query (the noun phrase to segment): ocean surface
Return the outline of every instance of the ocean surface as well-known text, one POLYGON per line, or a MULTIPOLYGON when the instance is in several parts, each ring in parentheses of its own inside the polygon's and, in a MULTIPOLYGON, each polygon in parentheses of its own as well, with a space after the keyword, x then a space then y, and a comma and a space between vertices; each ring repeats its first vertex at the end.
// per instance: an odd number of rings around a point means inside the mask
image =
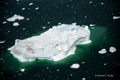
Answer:
POLYGON ((0 41, 5 41, 4 43, 0 43, 0 79, 3 80, 120 80, 116 78, 119 78, 120 65, 119 61, 120 57, 120 27, 120 19, 113 19, 114 16, 120 16, 120 2, 116 0, 2 0, 0 4, 0 41), (14 45, 15 39, 23 39, 36 35, 38 35, 43 32, 47 30, 53 26, 60 24, 58 23, 65 24, 70 24, 75 23, 78 25, 88 25, 91 32, 91 34, 90 38, 93 42, 85 45, 78 45, 76 46, 77 48, 74 55, 70 55, 70 56, 62 60, 57 62, 45 60, 40 60, 36 59, 35 61, 31 62, 26 62, 22 63, 17 60, 17 59, 13 57, 7 49, 13 45, 14 45), (13 16, 14 16, 14 14, 20 15, 25 17, 25 19, 24 20, 14 21, 19 23, 19 26, 13 26, 13 22, 8 22, 7 19, 13 16), (73 69, 69 67, 74 63, 77 63, 81 66, 77 69, 73 69), (117 49, 117 51, 113 53, 109 52, 109 48, 113 46, 117 49), (104 48, 108 51, 104 55, 97 52, 104 48), (95 24, 95 26, 90 26, 90 24, 95 24), (30 3, 34 3, 31 6, 30 3), (45 29, 42 27, 46 27, 45 29), (21 9, 26 8, 23 10, 21 9), (24 71, 21 70, 24 69, 24 71))

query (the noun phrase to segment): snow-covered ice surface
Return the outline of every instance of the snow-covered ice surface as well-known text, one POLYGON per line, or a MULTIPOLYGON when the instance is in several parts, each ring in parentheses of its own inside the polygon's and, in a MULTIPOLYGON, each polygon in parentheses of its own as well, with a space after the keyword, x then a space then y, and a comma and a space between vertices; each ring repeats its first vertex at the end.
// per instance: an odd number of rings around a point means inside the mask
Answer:
POLYGON ((38 36, 35 36, 21 40, 17 39, 15 41, 15 45, 8 49, 9 51, 10 49, 10 53, 20 61, 23 62, 36 60, 34 59, 45 59, 49 60, 58 61, 63 59, 70 55, 74 54, 75 53, 76 45, 81 44, 86 44, 91 42, 91 40, 89 40, 90 36, 90 32, 87 26, 78 26, 74 23, 69 25, 67 24, 63 24, 56 26, 54 26, 47 31, 38 36))
POLYGON ((23 20, 24 18, 25 17, 15 14, 14 16, 7 19, 7 21, 13 22, 17 20, 23 20))
POLYGON ((99 54, 103 54, 107 53, 106 49, 100 49, 102 50, 98 51, 99 54))
POLYGON ((116 48, 115 47, 111 47, 110 46, 109 51, 112 53, 116 52, 116 48))
POLYGON ((70 68, 72 68, 76 69, 80 67, 81 66, 77 63, 75 63, 71 65, 70 68))

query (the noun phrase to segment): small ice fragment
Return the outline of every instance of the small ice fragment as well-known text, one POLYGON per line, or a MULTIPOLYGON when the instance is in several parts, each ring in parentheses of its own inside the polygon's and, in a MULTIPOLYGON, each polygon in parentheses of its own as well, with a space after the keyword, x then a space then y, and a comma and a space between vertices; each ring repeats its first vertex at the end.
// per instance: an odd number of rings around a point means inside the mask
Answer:
POLYGON ((0 40, 1 45, 3 43, 5 43, 5 40, 3 41, 0 40))
POLYGON ((104 63, 104 66, 108 65, 106 64, 108 63, 104 63))
POLYGON ((47 22, 49 24, 52 22, 47 22))
POLYGON ((60 25, 62 23, 57 23, 60 25))
POLYGON ((23 72, 26 70, 24 69, 19 69, 23 72))
POLYGON ((95 24, 91 24, 88 26, 95 26, 95 24))
POLYGON ((41 28, 45 29, 47 27, 45 26, 41 28))
POLYGON ((22 10, 25 10, 25 8, 22 8, 22 10))
POLYGON ((26 20, 30 20, 28 17, 26 20))
POLYGON ((95 27, 92 27, 93 30, 95 27))
POLYGON ((20 0, 15 0, 18 1, 20 0))
POLYGON ((109 51, 112 53, 116 52, 116 48, 115 47, 111 47, 110 46, 109 51))
POLYGON ((89 3, 93 3, 91 0, 89 3))
POLYGON ((4 21, 3 24, 6 24, 8 22, 4 21))
POLYGON ((25 17, 15 14, 14 16, 7 19, 7 21, 9 21, 13 22, 17 20, 23 20, 24 18, 25 17))
POLYGON ((82 80, 86 80, 86 78, 82 78, 82 80))
POLYGON ((19 23, 18 22, 14 22, 13 25, 14 26, 19 26, 19 23))
POLYGON ((36 7, 35 10, 38 10, 39 8, 40 7, 36 7))
POLYGON ((85 62, 81 62, 81 64, 85 64, 85 62))
POLYGON ((81 66, 77 63, 75 63, 69 67, 72 68, 76 69, 80 67, 81 66))
POLYGON ((120 19, 120 16, 113 16, 114 21, 116 19, 120 19))
POLYGON ((98 53, 103 54, 107 53, 106 49, 100 49, 102 50, 98 51, 98 53))
POLYGON ((104 3, 101 3, 102 6, 104 3))
POLYGON ((29 3, 29 6, 33 5, 33 3, 29 3))

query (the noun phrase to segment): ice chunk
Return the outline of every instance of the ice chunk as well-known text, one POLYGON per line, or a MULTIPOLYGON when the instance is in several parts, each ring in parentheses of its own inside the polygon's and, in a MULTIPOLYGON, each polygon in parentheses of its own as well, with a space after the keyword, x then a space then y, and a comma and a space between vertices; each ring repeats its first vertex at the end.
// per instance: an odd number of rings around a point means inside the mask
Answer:
POLYGON ((95 26, 95 24, 91 24, 88 26, 95 26))
POLYGON ((102 50, 98 51, 98 53, 103 54, 107 53, 106 49, 100 49, 102 50))
POLYGON ((79 26, 75 25, 77 24, 69 24, 71 25, 65 24, 60 24, 62 25, 54 26, 47 31, 38 36, 35 36, 21 40, 17 39, 15 42, 15 45, 8 49, 9 51, 10 49, 10 53, 20 61, 23 62, 36 60, 34 59, 45 59, 49 60, 58 61, 63 59, 70 55, 74 54, 75 53, 76 45, 81 44, 86 44, 91 42, 91 40, 89 40, 90 36, 90 32, 87 26, 86 27, 82 26, 83 27, 79 26))
POLYGON ((80 67, 81 66, 77 63, 75 63, 71 65, 70 68, 72 68, 76 69, 80 67))
POLYGON ((33 5, 33 3, 29 3, 29 6, 33 5))
POLYGON ((7 21, 13 22, 17 20, 23 20, 24 18, 25 17, 15 14, 14 16, 7 19, 7 21))
POLYGON ((25 10, 25 8, 22 8, 22 10, 25 10))
POLYGON ((19 26, 19 23, 18 22, 14 22, 13 25, 14 26, 19 26))
POLYGON ((120 19, 120 16, 113 16, 113 19, 120 19))
POLYGON ((3 43, 5 43, 5 40, 3 41, 0 40, 1 45, 3 43))
POLYGON ((8 22, 4 21, 3 24, 6 24, 8 22))
POLYGON ((109 51, 112 53, 116 52, 116 48, 115 47, 111 47, 110 46, 109 51))
POLYGON ((82 78, 82 80, 86 80, 86 78, 82 78))
POLYGON ((26 70, 24 69, 19 69, 23 72, 26 70))
POLYGON ((39 8, 40 7, 36 7, 35 10, 38 10, 39 8))

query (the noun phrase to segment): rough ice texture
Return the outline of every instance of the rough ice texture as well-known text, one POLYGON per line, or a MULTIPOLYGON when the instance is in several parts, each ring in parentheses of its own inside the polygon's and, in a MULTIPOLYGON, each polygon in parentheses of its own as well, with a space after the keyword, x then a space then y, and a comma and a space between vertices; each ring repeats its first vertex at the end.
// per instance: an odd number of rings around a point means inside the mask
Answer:
POLYGON ((24 18, 25 17, 15 14, 14 16, 7 19, 7 21, 13 22, 17 20, 23 20, 24 18))
POLYGON ((77 63, 75 63, 71 65, 70 68, 72 68, 76 69, 80 67, 81 66, 77 63))
POLYGON ((90 32, 87 26, 77 26, 74 22, 73 24, 67 25, 68 24, 63 24, 56 26, 54 26, 47 31, 38 36, 35 36, 21 40, 17 39, 15 41, 15 45, 8 49, 9 51, 10 49, 10 53, 20 61, 23 62, 36 60, 34 59, 45 59, 49 60, 58 61, 63 59, 70 55, 74 54, 75 53, 76 45, 81 44, 86 44, 91 42, 91 40, 89 40, 90 34, 90 32))
POLYGON ((116 48, 115 47, 111 47, 110 46, 109 51, 112 53, 116 52, 116 48))
POLYGON ((107 53, 106 49, 100 49, 102 50, 98 51, 98 53, 103 54, 107 53))

